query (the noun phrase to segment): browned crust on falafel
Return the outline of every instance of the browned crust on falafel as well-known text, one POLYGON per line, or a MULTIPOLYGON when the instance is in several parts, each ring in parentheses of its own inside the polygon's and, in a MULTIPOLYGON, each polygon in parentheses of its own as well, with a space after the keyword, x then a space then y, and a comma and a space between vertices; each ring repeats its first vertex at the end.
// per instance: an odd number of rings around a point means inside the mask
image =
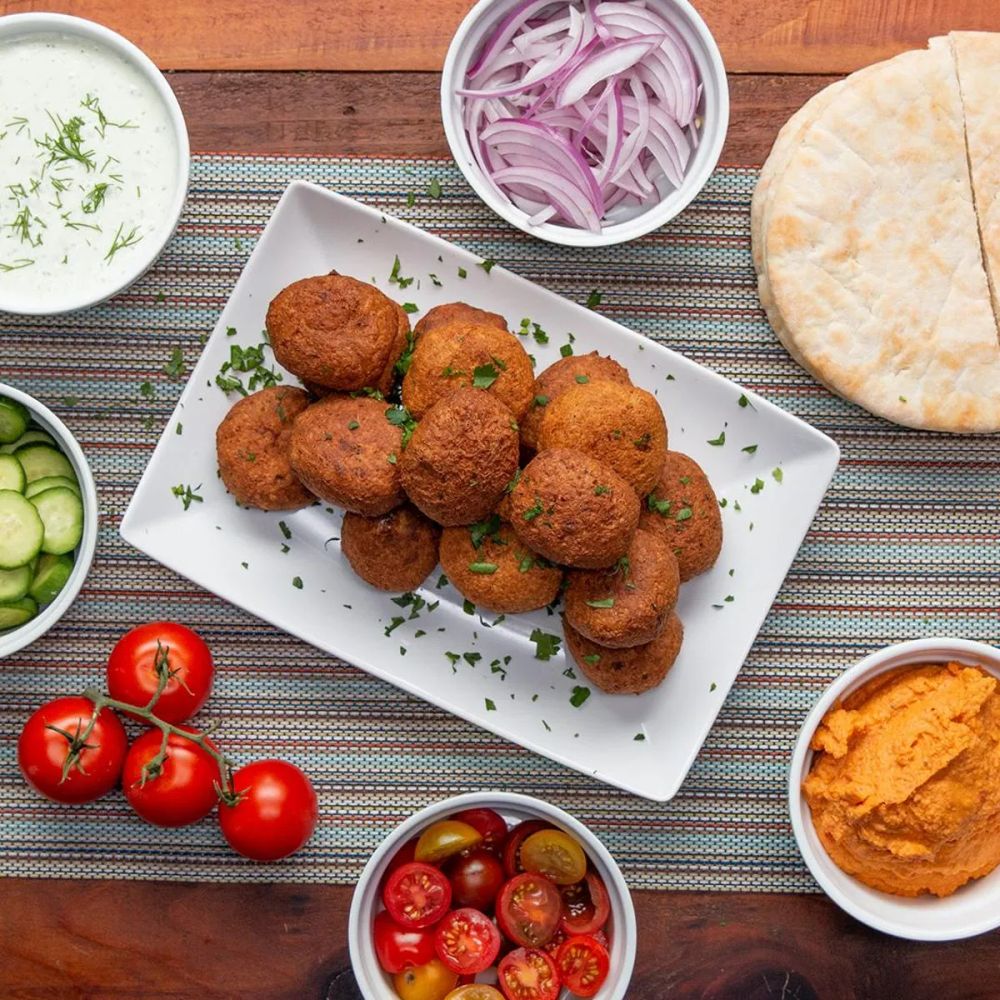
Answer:
POLYGON ((370 518, 351 512, 345 512, 340 541, 341 551, 356 574, 372 586, 385 591, 403 592, 416 590, 437 565, 440 528, 407 503, 379 517, 370 518))
POLYGON ((415 325, 414 336, 418 339, 424 334, 437 327, 448 325, 457 321, 495 327, 501 330, 508 330, 506 319, 502 315, 479 308, 463 302, 441 304, 430 309, 415 325))

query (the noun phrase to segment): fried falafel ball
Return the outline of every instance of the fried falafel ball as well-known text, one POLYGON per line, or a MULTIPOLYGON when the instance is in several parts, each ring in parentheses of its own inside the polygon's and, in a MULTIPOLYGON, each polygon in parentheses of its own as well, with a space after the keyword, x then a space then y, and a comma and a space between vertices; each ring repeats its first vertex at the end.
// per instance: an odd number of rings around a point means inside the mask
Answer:
POLYGON ((447 527, 442 533, 440 547, 440 562, 449 582, 466 598, 478 606, 494 612, 507 614, 520 613, 542 608, 554 601, 559 592, 563 576, 562 570, 525 546, 508 525, 495 516, 488 521, 466 527, 447 527))
POLYGON ((457 388, 471 386, 485 389, 503 403, 519 421, 531 403, 534 374, 529 356, 515 335, 494 326, 460 321, 433 328, 422 334, 416 342, 409 368, 403 380, 402 401, 414 418, 420 419, 433 404, 457 388))
POLYGON ((284 288, 270 303, 266 319, 267 332, 277 361, 298 377, 328 389, 353 391, 376 386, 384 376, 389 358, 399 340, 400 323, 398 307, 378 289, 357 279, 339 275, 322 275, 299 280, 284 288))
POLYGON ((389 422, 386 416, 387 403, 367 397, 354 397, 339 394, 328 396, 312 404, 297 417, 291 435, 291 464, 296 473, 312 492, 325 501, 366 516, 375 517, 392 510, 404 501, 397 461, 402 451, 402 428, 389 422))
POLYGON ((640 529, 635 533, 626 556, 611 568, 600 570, 570 570, 564 598, 565 618, 578 632, 595 643, 613 648, 626 648, 650 642, 659 634, 676 604, 680 582, 677 562, 667 542, 659 534, 640 529))
POLYGON ((661 633, 648 643, 633 647, 617 649, 598 645, 585 637, 564 620, 564 627, 567 647, 581 672, 602 691, 612 694, 639 694, 657 687, 664 679, 678 656, 683 641, 683 625, 676 612, 671 612, 661 633))
POLYGON ((573 386, 547 405, 538 434, 538 449, 575 448, 607 464, 631 484, 639 496, 645 496, 658 480, 665 461, 667 430, 663 413, 653 395, 634 386, 608 381, 593 381, 573 386))
POLYGON ((382 590, 400 592, 416 590, 437 565, 440 528, 409 504, 404 504, 378 517, 371 518, 345 511, 340 542, 342 552, 356 574, 372 586, 382 590))
POLYGON ((432 329, 450 324, 457 321, 495 327, 504 331, 508 330, 506 319, 499 314, 487 311, 462 302, 455 302, 438 305, 430 309, 417 323, 414 329, 415 340, 432 329))
POLYGON ((417 426, 408 445, 400 457, 399 466, 403 488, 416 507, 433 520, 445 526, 469 524, 487 518, 497 507, 518 467, 518 434, 516 422, 508 408, 488 392, 472 388, 453 391, 431 407, 417 426))
POLYGON ((267 387, 243 398, 230 409, 216 431, 218 467, 224 485, 240 504, 264 510, 294 510, 309 506, 315 499, 294 472, 290 460, 290 441, 295 418, 310 405, 310 398, 304 390, 285 386, 267 387))
POLYGON ((682 583, 706 571, 715 564, 721 550, 723 539, 722 517, 716 495, 705 473, 695 460, 680 452, 668 451, 665 465, 659 480, 645 499, 639 526, 660 534, 669 544, 677 559, 682 583))
POLYGON ((566 391, 579 384, 601 381, 610 381, 625 385, 632 384, 627 370, 611 357, 604 357, 595 351, 584 355, 570 355, 555 362, 539 374, 534 382, 532 404, 520 422, 521 427, 522 443, 531 449, 537 450, 539 429, 547 406, 566 391))
POLYGON ((609 467, 585 454, 568 449, 541 451, 522 471, 503 509, 520 541, 549 560, 563 565, 593 569, 610 566, 626 553, 639 521, 639 501, 632 487, 609 467))

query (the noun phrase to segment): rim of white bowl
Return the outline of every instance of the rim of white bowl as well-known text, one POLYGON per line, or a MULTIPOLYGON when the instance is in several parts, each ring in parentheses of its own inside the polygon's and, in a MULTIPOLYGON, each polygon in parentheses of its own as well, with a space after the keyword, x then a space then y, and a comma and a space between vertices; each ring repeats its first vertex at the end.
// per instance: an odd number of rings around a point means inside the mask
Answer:
POLYGON ((829 898, 854 918, 875 929, 899 938, 922 941, 948 941, 973 937, 1000 927, 1000 868, 984 878, 997 878, 997 905, 991 915, 965 923, 947 923, 933 918, 935 904, 954 900, 966 887, 943 899, 920 897, 919 909, 911 899, 877 891, 845 874, 847 890, 833 880, 826 869, 837 868, 820 843, 801 789, 802 783, 812 764, 813 754, 809 746, 813 734, 828 710, 848 694, 879 674, 911 664, 952 661, 981 666, 1000 679, 1000 649, 982 642, 946 637, 931 637, 897 643, 875 651, 848 669, 829 685, 810 711, 800 730, 790 766, 788 787, 790 818, 798 848, 811 874, 829 898), (912 921, 874 914, 866 903, 868 896, 896 907, 901 915, 908 911, 917 915, 912 921))
POLYGON ((559 245, 581 247, 597 247, 621 244, 643 236, 663 226, 684 211, 703 189, 718 164, 728 129, 730 105, 727 75, 715 38, 695 8, 686 0, 651 0, 656 6, 673 8, 664 15, 689 27, 703 48, 703 54, 692 50, 692 55, 702 72, 706 96, 710 90, 704 71, 707 67, 717 105, 712 107, 712 121, 705 123, 695 156, 700 158, 697 168, 685 174, 682 186, 652 207, 631 219, 607 226, 597 233, 551 223, 532 226, 528 222, 528 214, 518 208, 484 177, 474 160, 462 121, 460 99, 455 95, 460 67, 462 76, 481 38, 469 39, 480 26, 494 25, 501 15, 489 16, 493 8, 505 8, 511 0, 479 0, 463 19, 451 41, 444 63, 441 86, 441 116, 452 156, 467 181, 482 201, 499 216, 525 233, 559 245))
POLYGON ((548 820, 577 837, 605 882, 611 901, 614 924, 612 962, 621 947, 621 963, 615 983, 609 983, 596 995, 595 1000, 624 1000, 634 967, 637 939, 635 913, 630 891, 616 862, 601 840, 581 822, 559 807, 528 795, 497 791, 480 791, 461 794, 430 805, 415 813, 389 833, 370 857, 357 882, 350 907, 348 934, 352 968, 363 996, 368 1000, 390 1000, 395 995, 383 987, 384 974, 378 966, 370 945, 371 932, 369 922, 373 907, 377 905, 379 882, 390 857, 418 829, 437 819, 464 809, 480 807, 525 814, 548 820))
POLYGON ((154 264, 175 232, 186 201, 190 178, 190 143, 185 119, 174 92, 159 69, 143 51, 125 37, 97 22, 71 15, 42 12, 27 12, 0 16, 0 44, 19 35, 49 32, 57 32, 78 35, 107 46, 129 60, 150 83, 164 104, 173 129, 177 159, 177 184, 170 210, 163 218, 162 237, 148 243, 144 253, 132 257, 133 267, 122 280, 109 290, 82 296, 79 302, 56 310, 43 306, 26 308, 20 302, 15 309, 8 305, 0 293, 0 311, 16 315, 49 316, 62 315, 88 308, 108 300, 128 288, 154 264))
POLYGON ((71 575, 55 599, 34 618, 24 624, 0 636, 0 660, 31 644, 55 625, 77 597, 88 574, 95 554, 98 530, 99 512, 95 483, 86 456, 73 434, 58 416, 32 396, 12 386, 0 383, 0 395, 13 399, 25 406, 39 425, 53 434, 58 441, 61 449, 73 465, 81 489, 84 512, 84 528, 71 575))

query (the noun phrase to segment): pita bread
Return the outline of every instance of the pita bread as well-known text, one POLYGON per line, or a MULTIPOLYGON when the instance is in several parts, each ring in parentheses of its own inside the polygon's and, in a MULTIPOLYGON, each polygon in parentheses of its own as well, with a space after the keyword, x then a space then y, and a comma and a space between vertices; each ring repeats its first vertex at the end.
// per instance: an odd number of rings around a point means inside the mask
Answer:
POLYGON ((1000 34, 980 32, 953 32, 949 37, 952 45, 963 103, 968 159, 982 247, 995 315, 1000 319, 1000 104, 997 97, 1000 92, 1000 34))
POLYGON ((1000 344, 981 253, 967 160, 961 100, 949 44, 935 38, 928 50, 909 52, 847 78, 784 134, 754 214, 758 263, 774 302, 765 302, 783 341, 810 371, 840 394, 891 420, 911 426, 960 432, 1000 430, 1000 344))

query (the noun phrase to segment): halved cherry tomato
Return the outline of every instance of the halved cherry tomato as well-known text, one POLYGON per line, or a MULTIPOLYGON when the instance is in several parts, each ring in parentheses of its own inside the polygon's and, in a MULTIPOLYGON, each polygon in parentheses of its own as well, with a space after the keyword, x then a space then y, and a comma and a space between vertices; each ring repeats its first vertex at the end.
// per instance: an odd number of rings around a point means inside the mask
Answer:
POLYGON ((428 864, 439 864, 449 857, 479 845, 483 839, 478 830, 468 824, 454 820, 443 820, 433 824, 421 834, 416 844, 415 855, 416 861, 428 864))
POLYGON ((431 931, 404 927, 394 921, 386 911, 381 911, 375 918, 373 926, 373 942, 377 958, 382 969, 391 974, 403 972, 408 967, 424 965, 436 957, 434 945, 434 936, 431 931))
POLYGON ((409 968, 394 976, 393 981, 394 988, 400 1000, 442 1000, 457 986, 458 976, 437 959, 433 959, 422 966, 409 968))
POLYGON ((573 837, 561 830, 552 829, 539 831, 530 835, 523 841, 520 852, 520 861, 526 871, 543 875, 558 885, 571 885, 583 879, 587 870, 587 859, 583 849, 573 837))
POLYGON ((445 1000, 504 1000, 503 995, 495 987, 485 984, 468 984, 459 987, 448 994, 445 1000))
POLYGON ((437 955, 450 969, 462 975, 477 974, 490 967, 494 962, 499 952, 501 941, 499 932, 491 920, 478 910, 467 907, 451 911, 442 921, 435 930, 434 941, 437 955))
POLYGON ((453 890, 453 901, 455 905, 473 907, 484 912, 492 912, 498 894, 504 882, 504 873, 501 864, 493 854, 481 847, 465 855, 461 855, 450 860, 445 869, 453 890))
POLYGON ((502 857, 505 871, 510 878, 524 871, 520 859, 520 852, 521 846, 526 838, 540 830, 552 828, 549 823, 539 820, 526 820, 511 829, 504 844, 502 857))
POLYGON ((380 893, 384 888, 385 884, 389 877, 399 868, 415 860, 415 851, 417 839, 413 838, 403 845, 389 861, 383 874, 380 885, 380 893))
POLYGON ((575 936, 569 938, 560 948, 556 958, 556 964, 563 984, 575 995, 585 998, 594 997, 608 976, 610 961, 607 949, 594 938, 589 936, 575 936))
POLYGON ((449 908, 452 894, 450 883, 438 869, 426 864, 414 862, 402 866, 393 873, 387 881, 383 891, 383 901, 393 920, 407 928, 424 928, 432 925, 442 918, 449 908))
POLYGON ((543 947, 556 933, 562 914, 562 899, 556 886, 542 875, 524 873, 508 881, 502 889, 497 902, 497 918, 501 931, 516 944, 531 948, 543 947))
POLYGON ((486 808, 476 808, 462 811, 454 815, 453 819, 467 824, 477 830, 483 838, 482 846, 489 850, 500 851, 507 836, 508 830, 506 821, 494 810, 486 808))
POLYGON ((610 900, 606 889, 600 877, 594 871, 588 871, 583 881, 574 885, 562 887, 563 915, 560 925, 567 935, 582 935, 593 934, 603 927, 610 915, 610 900))
POLYGON ((505 996, 510 1000, 556 1000, 560 991, 560 981, 556 965, 550 956, 543 951, 535 949, 520 948, 511 952, 501 961, 498 971, 498 982, 505 996))

